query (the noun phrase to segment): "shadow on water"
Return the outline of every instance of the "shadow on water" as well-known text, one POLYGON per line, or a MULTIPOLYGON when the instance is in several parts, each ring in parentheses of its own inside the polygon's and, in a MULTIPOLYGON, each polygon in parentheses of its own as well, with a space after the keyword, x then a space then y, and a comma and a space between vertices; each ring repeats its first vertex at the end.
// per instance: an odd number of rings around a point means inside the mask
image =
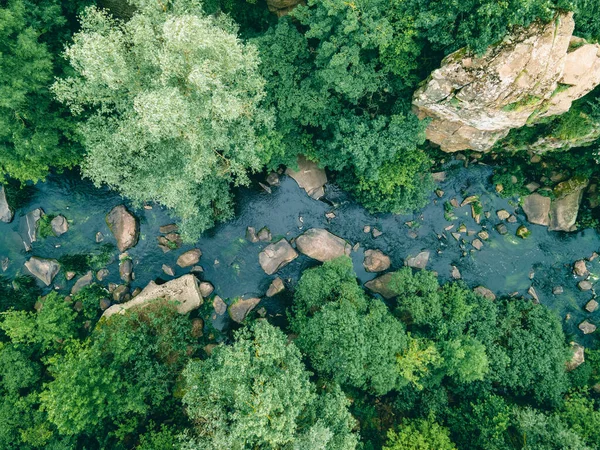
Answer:
MULTIPOLYGON (((361 247, 352 256, 357 274, 362 283, 375 277, 361 266, 364 249, 379 248, 392 258, 392 269, 401 267, 405 258, 428 249, 431 253, 428 268, 437 271, 442 280, 450 280, 451 265, 456 265, 469 286, 485 285, 500 296, 516 292, 527 297, 527 290, 533 286, 542 302, 564 317, 570 313, 571 319, 565 323, 566 332, 574 335, 580 333, 575 326, 585 318, 594 322, 597 313, 587 314, 582 308, 593 294, 577 290, 577 281, 572 274, 572 263, 600 249, 600 236, 592 229, 571 233, 548 232, 546 228, 528 224, 522 211, 513 201, 497 197, 489 180, 493 169, 480 165, 468 168, 454 168, 450 177, 438 187, 444 191, 442 199, 432 194, 431 203, 415 215, 370 214, 334 185, 328 185, 326 191, 327 203, 309 198, 291 178, 282 176, 280 185, 270 194, 260 188, 257 180, 251 188, 242 189, 237 192, 236 218, 209 231, 196 243, 164 254, 157 245, 158 227, 173 222, 164 209, 156 205, 150 210, 131 210, 141 219, 140 240, 137 246, 128 251, 134 262, 135 279, 131 287, 142 287, 152 280, 168 280, 161 268, 162 264, 171 265, 177 277, 189 272, 175 265, 177 257, 188 248, 199 247, 203 253, 200 263, 204 269, 203 278, 214 284, 216 294, 224 298, 263 295, 274 276, 267 276, 258 265, 258 255, 266 243, 251 244, 244 239, 246 227, 253 225, 257 230, 267 225, 274 236, 283 236, 292 239, 311 227, 324 228, 361 247), (460 203, 467 195, 478 195, 488 218, 483 215, 479 225, 474 222, 469 205, 453 209, 455 219, 449 222, 444 216, 444 203, 455 197, 460 203), (517 223, 506 223, 509 233, 502 236, 494 228, 500 222, 495 211, 505 209, 517 217, 517 223), (480 230, 488 230, 490 237, 479 252, 470 245, 480 230), (363 232, 363 225, 373 225, 384 233, 377 239, 363 232), (532 231, 527 239, 516 238, 515 231, 522 223, 532 231), (451 235, 463 223, 472 234, 462 233, 459 242, 451 235), (554 286, 563 286, 564 293, 556 297, 552 292, 554 286), (334 210, 337 217, 329 221, 324 214, 334 210), (454 230, 444 230, 454 224, 454 230)), ((98 253, 101 245, 94 242, 97 231, 104 233, 106 243, 115 243, 104 218, 113 206, 126 202, 117 194, 105 188, 97 188, 74 172, 68 172, 38 184, 20 199, 21 204, 12 223, 0 225, 0 256, 10 258, 7 277, 28 273, 22 264, 32 255, 58 259, 68 255, 98 253), (39 206, 48 214, 64 214, 70 222, 70 230, 59 238, 49 237, 34 243, 31 253, 26 253, 18 232, 19 217, 39 206)), ((289 284, 294 284, 303 269, 316 265, 315 261, 301 255, 277 274, 289 284)), ((287 302, 277 298, 262 300, 270 312, 281 314, 287 302)), ((108 266, 111 275, 103 282, 119 283, 117 257, 108 266)), ((63 270, 54 280, 58 289, 69 289, 74 281, 66 281, 63 270)), ((593 276, 600 274, 600 263, 598 259, 588 264, 593 276)))

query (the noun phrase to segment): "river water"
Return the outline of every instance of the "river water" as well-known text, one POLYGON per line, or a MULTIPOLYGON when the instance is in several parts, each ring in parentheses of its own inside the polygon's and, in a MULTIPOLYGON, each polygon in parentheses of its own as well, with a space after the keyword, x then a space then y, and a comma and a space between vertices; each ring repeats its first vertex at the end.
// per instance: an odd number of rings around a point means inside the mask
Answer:
MULTIPOLYGON (((246 227, 269 227, 275 241, 279 236, 292 239, 311 227, 324 228, 360 247, 352 256, 358 277, 362 283, 376 277, 362 269, 364 249, 377 248, 392 257, 392 269, 401 267, 405 259, 426 249, 431 252, 428 269, 437 271, 442 280, 450 280, 451 265, 457 266, 465 282, 471 286, 484 285, 500 296, 517 292, 526 297, 529 287, 533 286, 541 302, 556 311, 563 319, 566 333, 580 342, 586 342, 576 326, 585 318, 594 323, 598 313, 589 314, 582 308, 594 295, 590 292, 580 292, 572 272, 572 262, 589 256, 600 249, 600 237, 595 230, 587 229, 572 233, 549 232, 545 227, 530 225, 514 200, 499 198, 490 182, 492 168, 482 165, 466 168, 456 164, 448 168, 446 180, 438 185, 445 192, 441 199, 432 193, 430 204, 415 215, 370 214, 334 185, 326 185, 326 201, 313 200, 290 178, 282 175, 280 186, 273 187, 271 195, 257 185, 265 176, 256 177, 252 186, 237 191, 236 218, 205 233, 198 242, 164 254, 157 245, 158 227, 173 222, 164 209, 156 205, 150 210, 129 208, 141 221, 139 244, 128 252, 134 263, 135 279, 131 287, 144 287, 150 280, 165 281, 169 279, 161 270, 163 263, 174 267, 177 277, 190 271, 176 266, 175 261, 182 252, 195 246, 203 251, 200 263, 204 269, 203 278, 214 285, 216 294, 229 299, 244 295, 263 295, 274 276, 265 275, 258 263, 258 254, 267 243, 251 243, 245 240, 246 227), (478 195, 484 210, 490 212, 489 220, 483 215, 479 225, 472 219, 470 206, 454 209, 455 220, 449 222, 444 216, 444 203, 455 197, 459 203, 468 195, 478 195), (478 236, 463 234, 460 242, 451 235, 462 223, 471 231, 488 230, 490 238, 479 252, 469 243, 478 236), (505 209, 517 216, 517 223, 506 223, 509 233, 501 236, 493 227, 500 222, 495 211, 505 209), (525 240, 515 236, 515 231, 522 223, 530 229, 531 235, 525 240), (365 225, 378 228, 384 233, 376 239, 362 230, 365 225), (553 295, 552 290, 556 285, 564 288, 563 295, 553 295), (324 214, 332 210, 337 216, 329 221, 324 214), (448 231, 444 229, 453 224, 455 229, 448 231)), ((105 235, 105 242, 115 242, 105 222, 105 215, 116 205, 126 203, 119 195, 104 188, 98 189, 74 172, 50 176, 46 182, 35 185, 30 196, 15 212, 15 218, 11 224, 0 224, 0 256, 10 258, 10 263, 5 275, 29 274, 22 264, 32 255, 48 258, 97 252, 101 244, 96 243, 95 236, 98 230, 105 235), (70 222, 70 230, 60 237, 48 237, 34 243, 31 251, 26 253, 19 232, 19 217, 38 207, 42 207, 46 214, 63 214, 70 222)), ((277 274, 292 287, 303 269, 317 263, 301 255, 277 274)), ((283 313, 287 302, 285 297, 262 301, 268 310, 275 315, 283 313)), ((108 265, 110 275, 102 283, 119 283, 118 252, 115 247, 113 262, 108 265)), ((55 279, 55 287, 67 291, 76 280, 66 281, 62 270, 55 279)), ((588 264, 593 283, 600 273, 599 258, 588 264)))

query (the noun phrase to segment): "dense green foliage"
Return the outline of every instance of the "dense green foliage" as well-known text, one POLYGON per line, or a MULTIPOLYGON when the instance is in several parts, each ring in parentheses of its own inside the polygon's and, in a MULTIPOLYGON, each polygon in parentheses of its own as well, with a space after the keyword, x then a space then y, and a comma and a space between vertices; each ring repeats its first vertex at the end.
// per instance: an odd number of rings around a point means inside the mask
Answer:
POLYGON ((74 14, 80 6, 90 2, 78 1, 67 2, 58 0, 9 0, 0 3, 0 166, 2 174, 24 181, 31 180, 36 181, 45 178, 51 167, 59 168, 72 167, 80 161, 81 149, 74 140, 74 120, 65 108, 58 105, 49 89, 55 78, 68 70, 67 63, 59 57, 63 45, 69 38, 75 23, 74 14))
POLYGON ((265 142, 271 115, 257 106, 263 95, 264 81, 257 72, 258 56, 255 48, 240 41, 236 36, 236 25, 225 17, 204 16, 198 2, 193 0, 177 0, 165 6, 140 0, 132 3, 139 9, 126 24, 115 20, 99 9, 89 7, 82 16, 82 28, 65 54, 78 75, 58 81, 54 88, 57 97, 71 108, 74 114, 91 113, 79 129, 87 152, 83 167, 84 173, 98 184, 105 183, 137 202, 156 201, 171 209, 181 220, 184 234, 193 238, 219 220, 231 218, 232 208, 229 184, 248 184, 247 170, 256 170, 270 158, 265 142))

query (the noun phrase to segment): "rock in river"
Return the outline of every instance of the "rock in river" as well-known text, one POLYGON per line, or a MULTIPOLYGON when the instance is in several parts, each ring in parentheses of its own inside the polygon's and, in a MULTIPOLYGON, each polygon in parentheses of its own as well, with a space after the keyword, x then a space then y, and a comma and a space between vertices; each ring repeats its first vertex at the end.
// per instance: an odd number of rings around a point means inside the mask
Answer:
POLYGON ((418 269, 425 269, 429 259, 430 253, 429 251, 423 251, 418 254, 414 257, 408 258, 405 262, 406 266, 418 269))
POLYGON ((331 260, 344 255, 350 256, 352 246, 343 239, 336 236, 324 229, 314 228, 308 230, 296 239, 296 248, 302 253, 312 258, 322 262, 331 260))
POLYGON ((126 209, 124 205, 118 205, 112 209, 106 217, 106 221, 109 228, 115 237, 117 242, 117 246, 120 252, 123 252, 137 244, 139 236, 139 224, 136 218, 126 209))
POLYGON ((32 256, 25 264, 25 266, 29 271, 31 273, 46 284, 46 286, 50 286, 54 278, 60 270, 60 265, 57 260, 52 259, 48 259, 32 256))
POLYGON ((67 219, 62 215, 58 215, 52 219, 50 223, 53 232, 56 236, 60 236, 68 231, 69 225, 67 219))
POLYGON ((550 221, 549 231, 573 231, 576 227, 575 225, 584 189, 589 184, 587 179, 575 177, 575 178, 559 183, 553 190, 555 197, 551 202, 550 221))
POLYGON ((6 197, 6 193, 4 187, 0 185, 0 221, 7 223, 9 223, 13 220, 14 214, 13 210, 8 203, 6 197))
POLYGON ((280 277, 276 277, 272 282, 269 287, 266 293, 267 298, 268 297, 272 297, 283 291, 285 288, 285 286, 283 282, 280 277))
POLYGON ((325 171, 319 168, 316 163, 307 159, 302 154, 297 158, 298 170, 297 172, 287 167, 286 174, 293 178, 298 184, 302 188, 306 191, 309 196, 317 200, 324 195, 324 186, 327 182, 327 177, 325 171))
POLYGON ((550 219, 549 217, 551 205, 551 198, 543 196, 537 193, 532 194, 524 197, 522 207, 527 217, 528 222, 535 224, 546 226, 550 225, 550 219))
POLYGON ((260 302, 260 298, 251 298, 247 299, 238 299, 228 307, 229 313, 232 320, 238 323, 242 323, 250 311, 260 302))
POLYGON ((266 274, 271 275, 286 265, 298 256, 297 252, 294 250, 286 239, 282 239, 277 242, 270 244, 259 254, 259 262, 266 274))
POLYGON ((85 275, 79 278, 74 285, 71 290, 71 295, 74 295, 78 293, 83 288, 88 286, 92 283, 93 279, 93 275, 91 271, 88 271, 85 275))
POLYGON ((387 270, 390 266, 391 262, 389 257, 379 250, 370 250, 365 250, 363 265, 367 272, 379 272, 387 270))
POLYGON ((19 225, 19 232, 22 238, 24 246, 26 251, 30 251, 32 243, 37 241, 37 231, 39 227, 39 222, 43 215, 44 217, 44 212, 40 207, 34 210, 21 217, 19 225))
POLYGON ((103 313, 103 317, 108 317, 116 313, 123 313, 127 310, 134 307, 138 307, 142 308, 156 301, 171 302, 175 303, 177 310, 180 314, 185 314, 201 306, 203 301, 199 286, 199 282, 193 274, 188 274, 158 286, 154 281, 150 282, 134 299, 122 304, 113 305, 103 313))
POLYGON ((188 251, 187 251, 178 257, 177 261, 177 265, 183 268, 184 267, 192 266, 198 263, 202 253, 200 249, 193 249, 188 251))
POLYGON ((363 285, 368 289, 373 292, 381 295, 386 299, 391 299, 397 296, 397 292, 396 292, 389 287, 390 282, 392 279, 393 273, 387 273, 367 282, 363 285))

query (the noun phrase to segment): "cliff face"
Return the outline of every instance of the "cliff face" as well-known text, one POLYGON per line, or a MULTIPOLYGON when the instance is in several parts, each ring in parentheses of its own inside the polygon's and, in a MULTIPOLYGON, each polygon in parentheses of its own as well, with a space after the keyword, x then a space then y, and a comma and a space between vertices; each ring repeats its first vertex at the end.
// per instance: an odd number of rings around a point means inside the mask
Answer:
POLYGON ((600 83, 600 46, 572 36, 574 25, 572 13, 558 15, 550 24, 535 23, 526 29, 521 29, 508 36, 500 43, 491 47, 481 56, 472 55, 464 48, 444 58, 442 64, 414 94, 413 105, 415 111, 420 118, 430 118, 431 122, 427 129, 427 138, 448 152, 470 149, 480 151, 487 151, 500 139, 506 136, 511 129, 533 124, 543 118, 564 113, 569 110, 573 101, 585 95, 600 83))

